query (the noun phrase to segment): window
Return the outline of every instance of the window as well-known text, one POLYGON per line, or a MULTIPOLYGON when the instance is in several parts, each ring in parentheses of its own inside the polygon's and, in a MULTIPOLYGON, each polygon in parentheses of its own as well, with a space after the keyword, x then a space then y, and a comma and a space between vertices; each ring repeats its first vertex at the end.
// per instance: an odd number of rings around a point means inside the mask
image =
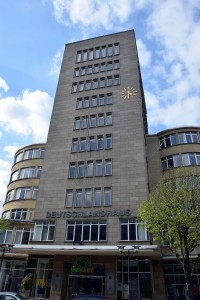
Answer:
POLYGON ((106 46, 103 46, 101 50, 101 56, 102 58, 106 57, 106 46))
POLYGON ((77 53, 76 62, 80 62, 81 60, 81 51, 78 51, 77 53))
POLYGON ((99 114, 98 117, 98 126, 104 126, 104 115, 103 114, 99 114))
POLYGON ((20 170, 19 178, 21 179, 25 178, 29 178, 34 177, 34 175, 35 167, 30 167, 32 168, 24 168, 20 170))
POLYGON ((87 177, 92 177, 93 175, 93 162, 92 161, 88 161, 87 164, 87 177))
POLYGON ((92 74, 92 66, 90 66, 92 65, 88 66, 87 71, 88 76, 90 74, 92 74))
POLYGON ((200 163, 200 153, 184 153, 186 154, 182 154, 182 162, 183 166, 189 166, 189 165, 193 166, 198 165, 199 167, 200 163))
POLYGON ((76 204, 75 202, 76 207, 82 207, 82 200, 83 196, 82 191, 81 189, 77 190, 76 191, 76 204))
POLYGON ((31 193, 31 187, 23 187, 21 188, 17 188, 16 191, 15 199, 30 199, 31 193))
POLYGON ((84 89, 84 82, 79 82, 79 91, 83 91, 84 89))
POLYGON ((108 106, 110 104, 112 104, 112 94, 110 93, 108 94, 107 95, 107 102, 108 106))
POLYGON ((67 190, 66 193, 66 207, 72 207, 73 205, 73 190, 67 190))
POLYGON ((2 214, 2 217, 6 219, 10 219, 10 210, 6 211, 5 210, 2 214))
POLYGON ((77 83, 73 83, 72 86, 72 93, 78 92, 77 91, 78 87, 77 83))
POLYGON ((33 199, 37 199, 38 193, 38 187, 34 187, 33 192, 33 196, 32 197, 33 199))
POLYGON ((162 136, 159 140, 160 145, 160 149, 175 145, 176 145, 177 141, 176 143, 176 135, 174 134, 170 134, 172 135, 167 135, 163 137, 162 136))
POLYGON ((76 174, 75 163, 70 163, 69 168, 69 178, 75 178, 76 174))
POLYGON ((36 177, 39 178, 41 177, 42 169, 42 167, 40 166, 38 167, 37 168, 37 172, 36 177))
POLYGON ((18 179, 19 170, 16 171, 12 173, 10 181, 12 182, 13 181, 18 179))
POLYGON ((24 160, 27 159, 31 159, 39 157, 38 156, 39 149, 32 149, 30 150, 26 150, 24 154, 24 160))
POLYGON ((100 95, 99 98, 99 104, 100 106, 105 105, 105 96, 104 95, 100 95))
POLYGON ((100 57, 100 48, 99 47, 95 49, 95 59, 99 59, 100 57))
POLYGON ((119 60, 115 60, 114 63, 114 69, 119 69, 120 67, 120 65, 119 60))
POLYGON ((91 151, 95 150, 95 141, 94 137, 89 137, 89 151, 91 151))
POLYGON ((81 138, 80 149, 80 151, 86 151, 86 138, 81 138))
POLYGON ((105 175, 112 175, 112 162, 109 158, 109 160, 105 160, 105 175))
POLYGON ((80 75, 82 76, 86 74, 86 68, 85 67, 81 67, 81 71, 80 75))
POLYGON ((25 220, 27 215, 27 209, 12 209, 11 212, 11 219, 20 220, 25 220))
POLYGON ((101 72, 106 71, 106 64, 105 63, 101 63, 100 68, 100 70, 101 72))
POLYGON ((33 240, 49 241, 53 241, 54 237, 55 226, 55 222, 53 221, 44 221, 42 222, 36 222, 35 225, 34 231, 33 240))
POLYGON ((103 136, 97 136, 97 150, 102 150, 103 148, 103 136))
POLYGON ((120 76, 119 75, 115 75, 114 78, 114 85, 120 85, 120 76))
POLYGON ((76 108, 78 109, 82 109, 82 100, 83 99, 79 98, 77 100, 76 108))
POLYGON ((84 50, 83 53, 83 61, 87 61, 87 50, 84 50))
POLYGON ((30 238, 32 231, 30 228, 17 228, 15 234, 14 244, 25 244, 27 245, 30 239, 30 238))
POLYGON ((96 160, 96 176, 102 176, 102 170, 103 172, 102 165, 102 160, 98 160, 97 162, 96 160))
POLYGON ((101 188, 95 188, 94 195, 94 206, 101 206, 102 204, 102 193, 101 188))
POLYGON ((105 241, 106 239, 106 230, 107 226, 106 222, 102 220, 103 221, 68 221, 67 225, 66 234, 66 240, 69 241, 79 242, 84 241, 105 241))
POLYGON ((93 79, 93 89, 97 89, 98 87, 98 80, 97 79, 93 79))
POLYGON ((165 170, 170 169, 168 168, 179 167, 180 165, 180 158, 178 154, 177 155, 173 155, 162 158, 161 163, 162 161, 162 169, 165 170))
POLYGON ((89 97, 85 97, 84 100, 84 108, 86 108, 90 107, 90 101, 89 97))
POLYGON ((115 44, 114 45, 114 55, 119 55, 120 50, 119 49, 119 44, 117 43, 115 44))
POLYGON ((16 163, 22 160, 23 158, 23 152, 20 152, 20 153, 16 155, 15 162, 16 163))
POLYGON ((92 72, 97 73, 99 72, 99 66, 100 65, 96 64, 94 66, 94 71, 92 72))
POLYGON ((7 193, 6 200, 5 202, 8 202, 13 200, 14 199, 14 195, 15 191, 14 189, 12 190, 7 193))
POLYGON ((45 152, 45 148, 41 148, 40 158, 44 158, 45 152))
POLYGON ((107 187, 105 188, 104 189, 104 206, 111 206, 111 187, 107 187))
POLYGON ((196 132, 181 132, 183 133, 178 133, 179 141, 180 144, 189 143, 199 143, 199 141, 198 136, 196 132))
POLYGON ((12 236, 12 232, 13 230, 14 229, 10 228, 6 230, 1 230, 0 233, 0 243, 2 244, 7 243, 11 243, 12 236))
POLYGON ((100 78, 100 88, 106 87, 105 86, 105 78, 100 78))
POLYGON ((93 49, 89 49, 89 60, 93 60, 94 52, 94 50, 93 49))
POLYGON ((92 101, 91 105, 92 107, 96 107, 97 105, 97 96, 92 96, 92 101))
POLYGON ((111 149, 112 147, 112 135, 106 135, 106 149, 111 149))
POLYGON ((75 118, 74 127, 74 129, 77 129, 75 130, 80 129, 80 118, 75 118))
POLYGON ((33 220, 34 210, 35 209, 29 209, 29 220, 33 221, 31 220, 33 220))
POLYGON ((90 189, 86 189, 85 192, 85 207, 91 207, 92 203, 92 190, 90 189))
POLYGON ((78 152, 78 139, 73 139, 72 142, 72 152, 75 152, 73 153, 78 152))
POLYGON ((96 127, 96 117, 97 116, 94 115, 90 116, 90 127, 93 128, 91 127, 96 127))
POLYGON ((86 85, 85 90, 90 90, 91 88, 91 81, 87 80, 89 81, 86 81, 86 85))
POLYGON ((78 175, 79 179, 80 177, 84 177, 85 172, 84 171, 84 162, 79 162, 78 165, 78 175))
POLYGON ((120 220, 120 224, 121 240, 127 241, 138 240, 147 240, 148 238, 148 236, 146 228, 144 227, 144 223, 143 223, 136 219, 133 219, 129 220, 120 220))
POLYGON ((76 77, 79 76, 79 68, 75 68, 74 73, 75 78, 76 77))
POLYGON ((106 113, 106 125, 112 125, 112 113, 106 113))
POLYGON ((110 77, 107 77, 107 84, 108 88, 110 86, 112 86, 112 76, 108 76, 110 77))
POLYGON ((113 67, 112 66, 112 62, 107 62, 107 71, 111 71, 113 67))
POLYGON ((112 56, 112 54, 113 56, 112 45, 108 45, 108 56, 112 56))
POLYGON ((82 129, 88 128, 87 127, 87 125, 88 117, 84 116, 86 117, 82 117, 82 129))

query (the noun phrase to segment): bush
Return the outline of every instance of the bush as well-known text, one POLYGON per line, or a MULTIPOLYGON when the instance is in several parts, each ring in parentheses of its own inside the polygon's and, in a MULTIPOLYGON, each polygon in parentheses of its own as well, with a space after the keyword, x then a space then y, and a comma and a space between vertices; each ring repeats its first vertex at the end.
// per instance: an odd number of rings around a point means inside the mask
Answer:
POLYGON ((33 274, 31 273, 27 274, 23 279, 21 285, 21 290, 31 290, 33 282, 33 274))

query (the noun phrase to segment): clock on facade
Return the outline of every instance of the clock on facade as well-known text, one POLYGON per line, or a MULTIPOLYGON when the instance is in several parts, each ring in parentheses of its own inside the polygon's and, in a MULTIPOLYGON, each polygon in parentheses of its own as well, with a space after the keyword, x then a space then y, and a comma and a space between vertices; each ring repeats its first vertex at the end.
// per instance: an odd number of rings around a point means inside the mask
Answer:
POLYGON ((128 88, 124 88, 121 93, 122 98, 127 99, 133 98, 137 93, 137 90, 135 88, 131 87, 126 87, 128 88))

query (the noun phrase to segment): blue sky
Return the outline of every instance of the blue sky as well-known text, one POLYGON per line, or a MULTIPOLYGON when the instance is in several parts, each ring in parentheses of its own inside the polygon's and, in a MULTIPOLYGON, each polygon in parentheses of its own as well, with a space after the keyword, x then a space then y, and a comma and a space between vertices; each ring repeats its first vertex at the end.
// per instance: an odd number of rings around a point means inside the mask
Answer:
POLYGON ((18 148, 33 143, 45 142, 47 134, 64 46, 66 43, 131 29, 135 30, 138 48, 148 113, 149 133, 155 133, 167 128, 182 126, 200 126, 200 115, 199 111, 200 99, 200 0, 109 0, 7 0, 0 2, 0 148, 0 207, 4 201, 14 154, 18 148))

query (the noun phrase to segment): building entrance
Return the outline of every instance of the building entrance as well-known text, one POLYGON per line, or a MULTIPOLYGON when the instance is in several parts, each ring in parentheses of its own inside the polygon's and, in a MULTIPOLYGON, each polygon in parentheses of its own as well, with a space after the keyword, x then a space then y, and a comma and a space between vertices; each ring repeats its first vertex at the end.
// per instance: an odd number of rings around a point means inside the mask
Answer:
POLYGON ((76 295, 86 294, 103 295, 104 293, 104 276, 83 275, 69 275, 68 278, 68 295, 67 299, 69 299, 71 296, 76 295))

